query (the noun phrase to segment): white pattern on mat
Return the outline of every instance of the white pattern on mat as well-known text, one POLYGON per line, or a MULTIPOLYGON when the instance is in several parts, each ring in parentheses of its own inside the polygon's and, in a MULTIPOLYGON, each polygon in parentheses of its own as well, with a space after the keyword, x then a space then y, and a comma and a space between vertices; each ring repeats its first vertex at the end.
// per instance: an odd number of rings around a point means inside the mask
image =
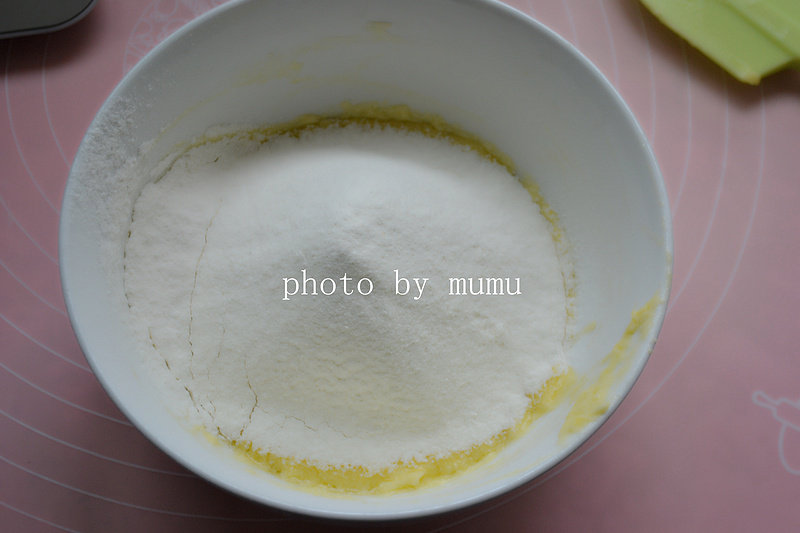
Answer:
POLYGON ((800 432, 800 399, 793 401, 786 398, 773 399, 761 390, 755 390, 752 395, 752 400, 756 405, 768 409, 772 415, 781 425, 778 438, 778 449, 780 461, 785 470, 791 474, 796 475, 800 475, 800 465, 794 466, 787 460, 785 450, 785 438, 787 431, 796 431, 800 432))

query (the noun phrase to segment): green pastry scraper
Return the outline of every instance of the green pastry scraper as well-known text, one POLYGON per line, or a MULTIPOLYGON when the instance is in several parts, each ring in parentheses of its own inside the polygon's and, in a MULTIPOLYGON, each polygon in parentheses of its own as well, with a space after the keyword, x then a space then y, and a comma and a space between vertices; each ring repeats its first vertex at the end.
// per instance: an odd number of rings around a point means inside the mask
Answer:
POLYGON ((758 84, 764 76, 787 67, 800 68, 800 0, 640 0, 654 15, 739 80, 751 84, 758 84))

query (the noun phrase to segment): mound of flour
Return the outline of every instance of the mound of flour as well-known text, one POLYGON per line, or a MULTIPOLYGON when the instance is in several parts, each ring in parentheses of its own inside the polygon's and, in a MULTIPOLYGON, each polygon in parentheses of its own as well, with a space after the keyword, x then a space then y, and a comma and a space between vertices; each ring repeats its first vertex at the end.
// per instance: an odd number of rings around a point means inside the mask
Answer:
POLYGON ((132 320, 143 341, 150 371, 177 412, 230 440, 249 441, 256 450, 305 461, 317 466, 361 466, 373 472, 401 461, 436 459, 487 441, 520 420, 535 394, 549 378, 565 369, 563 349, 566 315, 563 279, 549 225, 525 189, 504 168, 463 147, 418 133, 350 124, 277 137, 263 144, 244 136, 200 144, 177 159, 160 179, 146 186, 135 204, 125 255, 124 281, 132 320), (368 277, 375 285, 371 294, 300 295, 284 300, 284 277, 299 277, 302 269, 315 278, 368 277), (521 295, 450 295, 449 279, 455 277, 519 277, 521 295), (395 269, 401 276, 430 278, 420 298, 395 294, 395 269))

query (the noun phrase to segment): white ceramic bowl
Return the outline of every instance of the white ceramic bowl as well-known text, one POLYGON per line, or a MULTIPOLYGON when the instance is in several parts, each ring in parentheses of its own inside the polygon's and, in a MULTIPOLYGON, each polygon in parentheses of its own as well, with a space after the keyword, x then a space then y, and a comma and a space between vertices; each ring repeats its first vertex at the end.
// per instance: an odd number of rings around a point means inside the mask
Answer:
POLYGON ((427 515, 479 502, 527 482, 559 462, 595 431, 631 388, 649 356, 662 321, 671 279, 671 228, 666 194, 655 160, 630 111, 602 75, 564 40, 519 12, 496 2, 477 0, 307 0, 301 1, 256 0, 230 2, 187 25, 146 56, 113 91, 90 127, 76 157, 65 192, 60 231, 60 257, 63 288, 72 324, 89 362, 108 393, 136 426, 171 456, 200 475, 239 494, 280 508, 325 517, 381 519, 427 515), (402 103, 422 112, 433 112, 497 145, 538 182, 546 199, 559 214, 572 247, 578 281, 576 317, 577 329, 596 321, 596 331, 582 336, 569 352, 569 360, 579 373, 596 366, 620 337, 634 310, 658 294, 662 299, 649 332, 633 346, 632 363, 611 388, 612 409, 563 443, 555 438, 568 406, 552 412, 490 463, 438 487, 387 496, 326 497, 301 490, 250 467, 181 424, 162 406, 148 381, 140 377, 129 332, 124 326, 127 311, 122 288, 121 253, 132 203, 143 187, 142 180, 119 187, 120 168, 148 142, 151 149, 136 164, 151 166, 177 145, 217 124, 282 122, 308 112, 327 113, 344 101, 402 103))

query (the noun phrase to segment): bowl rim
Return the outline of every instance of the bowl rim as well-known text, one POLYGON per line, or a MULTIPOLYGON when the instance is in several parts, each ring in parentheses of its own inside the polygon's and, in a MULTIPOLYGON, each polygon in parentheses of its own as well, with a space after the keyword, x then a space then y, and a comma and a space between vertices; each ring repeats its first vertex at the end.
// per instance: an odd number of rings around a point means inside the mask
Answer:
POLYGON ((61 204, 58 239, 58 253, 61 287, 70 323, 86 360, 105 391, 128 420, 155 445, 177 462, 200 477, 233 493, 264 505, 302 515, 327 519, 361 521, 393 521, 432 516, 484 503, 508 493, 550 472, 577 450, 613 415, 630 392, 649 359, 664 321, 672 283, 673 257, 673 229, 666 187, 651 145, 631 110, 614 86, 600 70, 569 41, 529 15, 498 0, 444 0, 494 12, 527 26, 529 31, 538 32, 575 60, 598 82, 638 140, 649 169, 646 179, 652 180, 659 202, 664 241, 662 245, 668 261, 666 278, 659 290, 661 299, 654 312, 651 325, 642 346, 643 355, 634 359, 632 367, 620 387, 622 394, 615 398, 606 412, 585 426, 571 444, 537 465, 507 479, 504 483, 469 495, 455 498, 446 503, 404 510, 372 512, 322 509, 293 503, 291 498, 276 500, 260 496, 206 470, 171 447, 145 423, 137 418, 117 394, 104 371, 102 363, 86 349, 87 344, 80 320, 76 315, 71 295, 70 279, 72 274, 64 259, 64 250, 69 246, 69 204, 73 196, 70 192, 75 183, 74 172, 90 141, 92 132, 97 131, 114 104, 143 69, 176 43, 197 31, 221 14, 259 0, 231 0, 204 13, 185 24, 154 47, 125 74, 102 104, 83 136, 70 169, 61 204))

